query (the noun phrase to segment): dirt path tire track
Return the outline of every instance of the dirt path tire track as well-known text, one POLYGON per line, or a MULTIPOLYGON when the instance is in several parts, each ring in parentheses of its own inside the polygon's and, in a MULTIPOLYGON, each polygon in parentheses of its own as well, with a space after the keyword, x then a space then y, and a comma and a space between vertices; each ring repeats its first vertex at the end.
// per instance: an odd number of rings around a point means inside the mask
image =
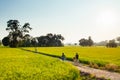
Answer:
POLYGON ((80 63, 76 65, 76 64, 75 63, 70 61, 70 63, 71 63, 75 66, 77 67, 77 69, 83 72, 87 73, 92 74, 99 78, 104 77, 105 79, 116 80, 120 80, 120 73, 112 72, 104 70, 103 70, 92 68, 88 66, 86 66, 80 63))

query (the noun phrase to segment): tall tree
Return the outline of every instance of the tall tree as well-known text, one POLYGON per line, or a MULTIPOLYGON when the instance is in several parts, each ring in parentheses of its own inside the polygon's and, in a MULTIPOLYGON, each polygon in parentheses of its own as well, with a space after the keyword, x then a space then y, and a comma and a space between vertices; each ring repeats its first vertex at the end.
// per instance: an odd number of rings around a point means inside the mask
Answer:
POLYGON ((92 41, 91 36, 89 36, 88 39, 88 46, 92 46, 93 44, 93 39, 92 41))
POLYGON ((6 30, 9 31, 9 35, 7 37, 3 38, 3 40, 2 41, 4 46, 5 46, 9 45, 11 47, 15 47, 19 46, 19 43, 23 38, 25 34, 25 33, 29 33, 29 30, 33 29, 31 28, 29 23, 26 23, 21 27, 18 20, 10 20, 8 21, 7 22, 7 26, 6 30), (7 41, 8 44, 6 44, 7 41), (4 45, 4 44, 5 44, 6 45, 4 45))

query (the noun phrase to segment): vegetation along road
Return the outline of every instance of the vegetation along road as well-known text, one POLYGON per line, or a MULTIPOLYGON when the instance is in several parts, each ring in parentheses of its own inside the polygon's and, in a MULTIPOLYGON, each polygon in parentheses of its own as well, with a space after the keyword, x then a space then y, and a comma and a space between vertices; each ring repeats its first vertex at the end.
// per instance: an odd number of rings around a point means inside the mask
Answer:
MULTIPOLYGON (((52 47, 49 47, 45 48, 38 48, 38 53, 40 53, 46 55, 60 58, 62 52, 64 52, 68 60, 72 60, 72 58, 75 54, 75 52, 78 52, 80 57, 79 60, 80 58, 80 62, 85 63, 83 62, 88 63, 88 66, 84 66, 83 64, 80 64, 77 66, 76 67, 83 72, 92 74, 96 76, 97 77, 106 77, 104 78, 114 80, 118 80, 120 79, 119 66, 120 61, 119 60, 119 54, 120 56, 119 52, 120 52, 119 48, 113 48, 97 47, 84 47, 86 48, 80 47, 54 47, 50 48, 52 47), (89 66, 97 68, 101 68, 99 69, 90 68, 89 66), (99 70, 102 69, 108 69, 109 71, 103 70, 99 70), (116 74, 115 70, 119 72, 117 73, 116 74), (113 71, 115 72, 109 72, 112 71, 113 71), (104 51, 103 53, 101 52, 104 51), (118 60, 117 62, 115 61, 118 60), (87 61, 84 61, 85 60, 87 61)), ((34 51, 34 49, 32 48, 26 48, 29 49, 27 50, 34 51)))

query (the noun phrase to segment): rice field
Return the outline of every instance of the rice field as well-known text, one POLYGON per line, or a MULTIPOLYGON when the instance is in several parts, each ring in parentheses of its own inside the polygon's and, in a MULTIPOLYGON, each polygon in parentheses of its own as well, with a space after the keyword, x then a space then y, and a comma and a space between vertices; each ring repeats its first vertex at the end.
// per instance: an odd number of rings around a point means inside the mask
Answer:
POLYGON ((51 57, 38 54, 32 52, 28 52, 20 49, 21 48, 10 48, 0 47, 0 80, 76 80, 80 79, 79 72, 75 67, 70 64, 51 57))
MULTIPOLYGON (((91 63, 105 66, 109 64, 120 66, 120 48, 115 48, 97 47, 86 47, 72 46, 69 46, 65 47, 37 47, 37 51, 38 53, 35 53, 35 49, 34 47, 22 48, 16 48, 0 47, 0 80, 82 80, 82 79, 84 80, 85 77, 80 77, 80 74, 78 70, 73 66, 69 63, 62 61, 61 60, 57 58, 53 58, 52 56, 48 56, 51 55, 61 57, 62 53, 64 53, 65 54, 67 59, 72 60, 72 59, 75 55, 77 53, 79 54, 79 58, 80 62, 85 63, 90 65, 91 63), (42 55, 44 54, 49 54, 50 55, 42 55), (37 54, 39 53, 43 53, 43 54, 37 54)), ((115 66, 114 68, 116 68, 115 66)), ((119 67, 118 69, 120 69, 119 67)))
MULTIPOLYGON (((96 65, 101 67, 105 66, 108 67, 110 66, 116 68, 116 67, 120 67, 120 47, 116 48, 112 48, 100 47, 88 47, 72 46, 68 46, 66 47, 39 47, 37 48, 38 52, 40 52, 49 54, 59 56, 61 56, 62 53, 65 53, 66 57, 71 60, 72 60, 72 59, 75 55, 77 53, 79 54, 79 58, 80 62, 87 64, 98 64, 96 65)), ((33 51, 34 51, 34 48, 26 48, 33 51)), ((120 68, 119 69, 120 71, 120 68)))

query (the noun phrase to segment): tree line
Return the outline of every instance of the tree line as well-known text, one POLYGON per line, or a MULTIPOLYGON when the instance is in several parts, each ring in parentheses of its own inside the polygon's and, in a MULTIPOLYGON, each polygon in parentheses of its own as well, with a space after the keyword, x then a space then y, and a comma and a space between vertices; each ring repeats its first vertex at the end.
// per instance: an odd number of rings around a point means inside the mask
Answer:
POLYGON ((78 41, 80 42, 79 45, 84 46, 92 46, 92 45, 97 46, 101 46, 112 47, 110 48, 120 46, 120 37, 116 38, 116 41, 115 39, 102 41, 97 43, 94 43, 92 39, 90 37, 87 39, 83 38, 78 41), (118 42, 119 42, 119 43, 118 44, 118 42))
POLYGON ((19 21, 17 20, 10 20, 8 21, 7 22, 7 27, 6 29, 9 33, 7 36, 2 39, 2 42, 4 46, 17 47, 25 47, 40 46, 45 46, 43 47, 48 46, 46 47, 51 46, 64 46, 62 42, 64 39, 64 37, 62 35, 58 34, 54 34, 50 33, 45 36, 35 37, 33 37, 28 34, 31 29, 32 31, 32 28, 31 28, 29 23, 26 23, 22 26, 21 26, 19 21))
MULTIPOLYGON (((65 39, 61 34, 55 34, 49 33, 44 36, 34 37, 33 38, 30 34, 29 36, 29 31, 30 31, 33 29, 31 28, 29 23, 26 23, 22 26, 21 26, 19 21, 17 20, 10 20, 8 21, 7 22, 7 26, 6 31, 10 32, 9 33, 7 36, 2 39, 2 41, 0 41, 0 45, 3 44, 4 46, 17 47, 31 47, 35 46, 42 47, 60 46, 64 46, 65 45, 61 42, 65 39)), ((117 38, 117 42, 118 40, 119 44, 118 43, 116 43, 115 39, 107 41, 108 40, 104 41, 103 41, 99 43, 94 43, 94 42, 91 37, 90 35, 88 38, 89 39, 81 38, 79 41, 79 45, 81 46, 85 46, 83 47, 88 46, 99 45, 109 47, 118 47, 116 46, 120 45, 120 41, 120 37, 117 38)), ((77 44, 76 42, 75 46, 77 44)))

